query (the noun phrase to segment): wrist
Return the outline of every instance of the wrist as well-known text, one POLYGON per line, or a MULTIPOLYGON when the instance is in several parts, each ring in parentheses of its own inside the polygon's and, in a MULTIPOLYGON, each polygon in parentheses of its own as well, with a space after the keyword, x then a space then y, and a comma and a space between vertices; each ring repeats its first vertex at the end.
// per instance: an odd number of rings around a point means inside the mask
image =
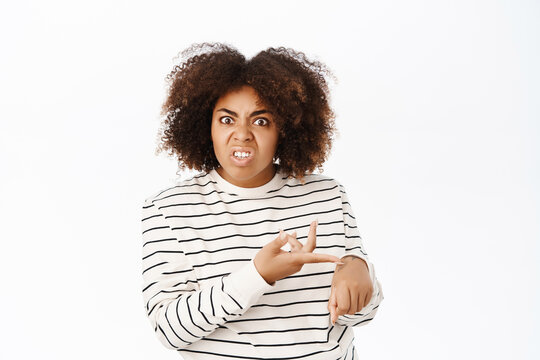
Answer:
POLYGON ((271 281, 271 279, 269 279, 267 275, 264 274, 264 272, 262 272, 260 267, 258 266, 257 261, 257 257, 255 257, 253 262, 255 267, 255 268, 259 274, 266 282, 268 284, 273 286, 275 283, 275 281, 271 281))
POLYGON ((339 266, 343 267, 350 263, 354 263, 359 264, 361 261, 367 270, 369 271, 369 267, 366 260, 363 259, 358 256, 354 255, 346 255, 342 257, 341 258, 342 262, 346 263, 345 264, 339 266))

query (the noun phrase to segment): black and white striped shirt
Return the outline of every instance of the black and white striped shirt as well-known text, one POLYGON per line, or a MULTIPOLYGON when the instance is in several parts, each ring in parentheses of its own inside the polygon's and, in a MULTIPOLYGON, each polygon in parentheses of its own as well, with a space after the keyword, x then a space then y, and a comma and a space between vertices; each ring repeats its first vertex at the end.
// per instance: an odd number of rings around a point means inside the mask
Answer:
POLYGON ((367 324, 375 315, 384 296, 373 267, 366 254, 345 189, 339 182, 321 174, 306 175, 304 184, 293 178, 287 178, 278 171, 270 182, 255 188, 242 188, 228 182, 213 170, 208 173, 202 173, 147 198, 142 209, 142 288, 145 310, 158 338, 166 347, 177 350, 186 359, 352 359, 357 357, 353 342, 354 334, 352 327, 367 324), (370 303, 355 315, 341 315, 332 327, 327 306, 335 263, 305 264, 301 271, 269 285, 256 270, 252 259, 263 246, 277 237, 280 229, 290 233, 296 229, 298 241, 305 243, 310 223, 318 219, 316 252, 338 256, 355 255, 367 261, 374 289, 370 303))

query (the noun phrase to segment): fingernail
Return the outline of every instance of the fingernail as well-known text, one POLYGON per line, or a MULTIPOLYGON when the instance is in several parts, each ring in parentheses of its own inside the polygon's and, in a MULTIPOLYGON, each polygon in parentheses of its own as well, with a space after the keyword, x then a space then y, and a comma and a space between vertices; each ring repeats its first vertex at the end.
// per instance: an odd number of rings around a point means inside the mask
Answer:
POLYGON ((280 239, 283 240, 286 238, 286 235, 284 231, 280 229, 280 239))
POLYGON ((345 263, 341 261, 335 261, 333 262, 339 265, 344 265, 345 263))
POLYGON ((297 236, 297 232, 295 230, 292 234, 292 236, 296 237, 297 236))
POLYGON ((316 219, 315 222, 315 226, 318 226, 318 219, 316 219))

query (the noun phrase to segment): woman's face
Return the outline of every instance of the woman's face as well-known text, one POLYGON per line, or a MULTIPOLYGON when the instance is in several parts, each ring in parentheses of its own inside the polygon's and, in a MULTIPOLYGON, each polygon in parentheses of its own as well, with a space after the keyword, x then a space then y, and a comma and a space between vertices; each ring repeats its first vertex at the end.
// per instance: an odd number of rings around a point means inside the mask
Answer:
POLYGON ((230 91, 218 99, 212 113, 211 136, 215 154, 220 165, 216 170, 225 180, 237 186, 244 187, 255 187, 263 185, 272 179, 275 173, 273 159, 278 144, 278 131, 271 113, 262 104, 258 103, 259 99, 254 89, 246 85, 237 90, 230 91))

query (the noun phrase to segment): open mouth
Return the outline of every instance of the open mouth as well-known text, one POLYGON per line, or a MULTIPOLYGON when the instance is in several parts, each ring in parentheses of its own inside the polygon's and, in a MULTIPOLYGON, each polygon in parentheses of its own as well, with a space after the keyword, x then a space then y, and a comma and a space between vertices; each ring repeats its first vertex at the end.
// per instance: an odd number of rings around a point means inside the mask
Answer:
POLYGON ((238 159, 246 159, 252 156, 252 153, 250 152, 235 151, 234 153, 233 151, 233 156, 238 159))

